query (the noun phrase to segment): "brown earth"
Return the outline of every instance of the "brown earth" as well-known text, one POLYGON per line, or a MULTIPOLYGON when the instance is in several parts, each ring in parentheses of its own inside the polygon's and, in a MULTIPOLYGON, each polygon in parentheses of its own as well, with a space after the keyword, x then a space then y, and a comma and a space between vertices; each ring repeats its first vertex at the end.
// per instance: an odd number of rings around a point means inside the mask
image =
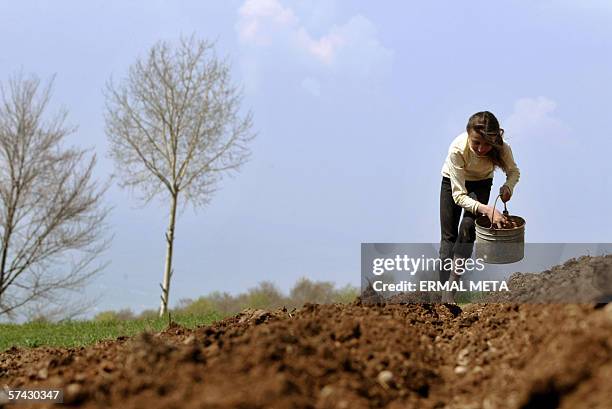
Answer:
POLYGON ((595 302, 612 302, 612 255, 598 257, 583 256, 577 259, 572 259, 563 264, 539 273, 514 273, 507 282, 511 292, 499 292, 488 295, 484 301, 491 302, 552 303, 578 302, 582 303, 595 302))
MULTIPOLYGON (((250 310, 210 326, 190 330, 174 326, 163 332, 101 342, 88 348, 13 348, 0 354, 0 384, 16 388, 59 387, 64 389, 66 406, 136 408, 352 408, 610 408, 612 400, 612 305, 592 302, 583 304, 472 304, 462 310, 456 306, 436 304, 389 304, 367 305, 359 300, 349 305, 308 305, 294 312, 250 310)), ((558 277, 571 276, 601 264, 610 268, 612 257, 582 257, 555 269, 558 277)))

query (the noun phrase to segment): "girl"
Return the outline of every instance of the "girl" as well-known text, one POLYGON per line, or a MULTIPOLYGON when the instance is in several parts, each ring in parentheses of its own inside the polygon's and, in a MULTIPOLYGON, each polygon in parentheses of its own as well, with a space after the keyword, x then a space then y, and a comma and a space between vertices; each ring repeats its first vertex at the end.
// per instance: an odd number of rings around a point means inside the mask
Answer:
MULTIPOLYGON (((507 221, 505 216, 488 204, 494 171, 497 166, 505 172, 506 180, 500 191, 502 202, 508 202, 512 196, 513 190, 519 179, 520 172, 514 160, 510 146, 503 141, 504 130, 500 128, 497 118, 491 112, 485 111, 476 113, 469 118, 465 132, 456 137, 451 144, 442 171, 442 180, 440 198, 440 215, 441 233, 440 258, 445 266, 451 263, 445 263, 447 259, 455 260, 467 258, 471 256, 475 239, 475 218, 480 214, 493 215, 492 223, 501 228, 507 221), (462 209, 464 215, 460 223, 462 209)), ((449 270, 440 270, 440 282, 458 281, 460 276, 449 270)), ((444 294, 442 301, 454 303, 454 295, 449 291, 444 294)))

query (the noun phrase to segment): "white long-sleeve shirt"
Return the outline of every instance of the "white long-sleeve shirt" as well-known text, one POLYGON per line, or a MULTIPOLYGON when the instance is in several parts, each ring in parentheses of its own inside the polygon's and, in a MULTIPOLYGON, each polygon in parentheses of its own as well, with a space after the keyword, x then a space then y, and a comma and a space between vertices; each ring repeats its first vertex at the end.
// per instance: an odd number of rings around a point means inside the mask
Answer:
MULTIPOLYGON (((456 204, 473 213, 478 214, 477 210, 480 203, 469 196, 465 185, 465 181, 474 181, 492 178, 494 173, 494 166, 491 160, 485 156, 478 156, 469 146, 467 132, 463 132, 453 140, 449 148, 448 154, 442 169, 442 176, 448 177, 451 181, 452 195, 456 204)), ((510 146, 504 141, 501 156, 506 166, 504 170, 506 177, 505 185, 509 187, 512 193, 520 177, 520 172, 514 160, 510 146)))

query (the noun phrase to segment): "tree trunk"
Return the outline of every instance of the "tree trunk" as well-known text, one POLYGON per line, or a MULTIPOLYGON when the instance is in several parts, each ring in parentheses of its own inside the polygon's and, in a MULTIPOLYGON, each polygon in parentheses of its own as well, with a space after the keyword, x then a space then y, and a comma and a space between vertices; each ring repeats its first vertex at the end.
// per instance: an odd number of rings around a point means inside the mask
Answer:
POLYGON ((8 210, 8 215, 4 229, 4 235, 2 239, 2 252, 0 260, 0 299, 1 301, 4 291, 5 273, 10 240, 12 235, 13 227, 13 207, 11 206, 8 210))
POLYGON ((159 316, 162 317, 167 314, 168 308, 170 285, 171 278, 173 273, 172 266, 173 247, 175 226, 176 212, 178 197, 178 193, 171 193, 171 206, 169 223, 166 237, 167 247, 163 280, 161 287, 162 290, 161 301, 159 316))

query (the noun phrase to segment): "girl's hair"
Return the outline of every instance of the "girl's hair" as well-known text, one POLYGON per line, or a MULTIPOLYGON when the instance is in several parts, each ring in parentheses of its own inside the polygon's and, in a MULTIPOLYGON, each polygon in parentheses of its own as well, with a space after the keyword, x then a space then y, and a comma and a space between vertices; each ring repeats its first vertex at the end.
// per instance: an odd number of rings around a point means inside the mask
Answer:
POLYGON ((495 166, 505 169, 505 164, 501 155, 504 143, 503 138, 504 130, 501 128, 497 119, 490 111, 483 111, 473 114, 469 119, 466 128, 467 132, 473 131, 480 135, 484 140, 492 146, 492 148, 487 155, 491 160, 495 166))

